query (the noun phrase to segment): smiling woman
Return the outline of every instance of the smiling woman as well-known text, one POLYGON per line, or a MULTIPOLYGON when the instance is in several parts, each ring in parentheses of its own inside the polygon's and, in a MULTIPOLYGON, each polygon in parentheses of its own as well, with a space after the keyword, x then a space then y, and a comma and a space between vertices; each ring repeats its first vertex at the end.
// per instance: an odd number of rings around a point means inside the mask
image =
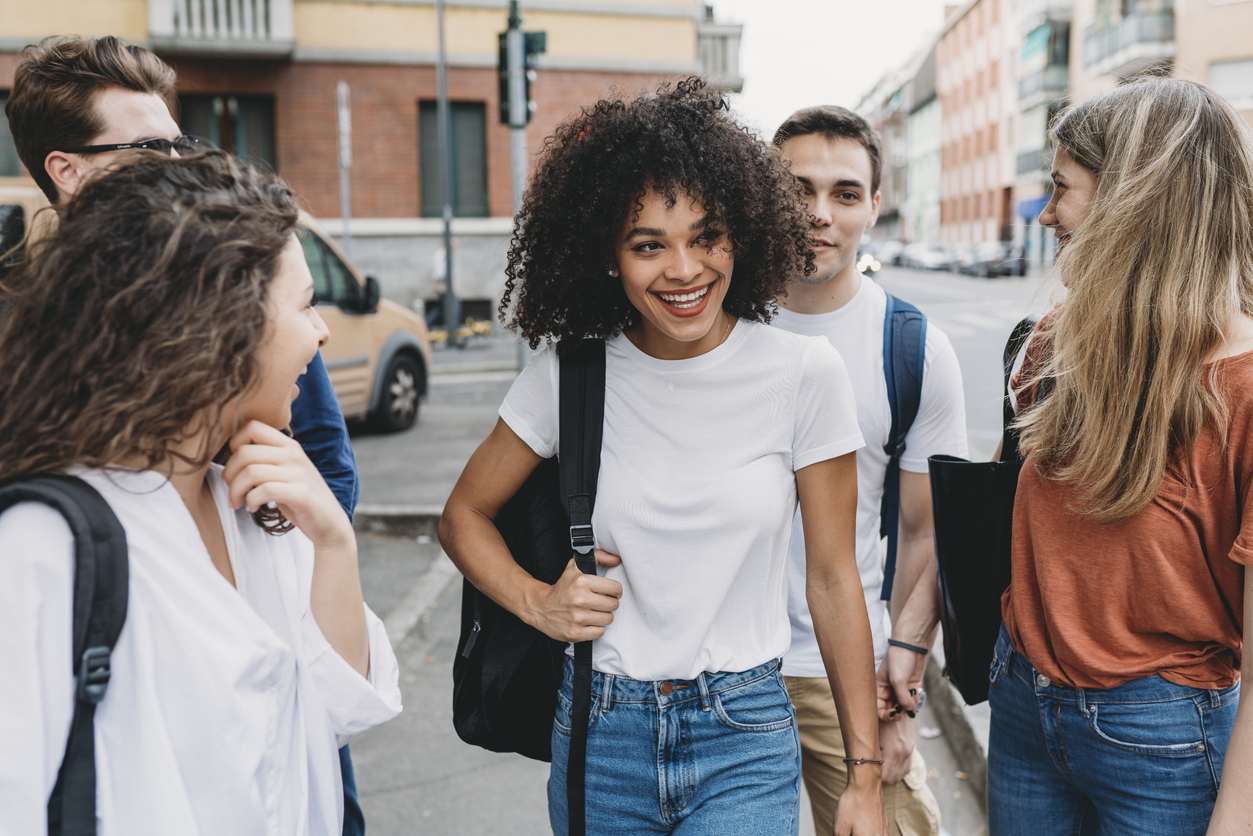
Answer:
MULTIPOLYGON (((78 476, 104 498, 124 529, 129 573, 125 624, 113 650, 109 687, 94 718, 100 832, 136 834, 274 832, 339 836, 344 811, 337 747, 401 710, 396 663, 381 623, 362 603, 355 539, 346 514, 297 442, 284 433, 298 389, 296 381, 328 335, 312 303, 312 280, 295 234, 299 208, 287 186, 215 151, 182 159, 140 150, 90 178, 67 203, 55 231, 33 243, 0 292, 0 479, 51 474, 78 476)), ((43 833, 75 705, 71 658, 75 543, 65 520, 45 506, 21 502, 0 514, 0 548, 6 573, 0 591, 1 716, 9 719, 0 760, 0 811, 15 832, 43 833)), ((71 786, 65 794, 67 809, 84 804, 71 786)))
MULTIPOLYGON (((527 624, 562 642, 593 641, 592 705, 586 753, 586 831, 794 836, 798 824, 800 753, 792 708, 778 666, 789 641, 785 559, 798 502, 810 557, 807 589, 850 753, 866 760, 840 801, 840 833, 882 834, 870 626, 854 557, 855 450, 862 445, 846 368, 827 340, 794 335, 765 325, 790 275, 813 271, 813 252, 797 186, 775 149, 743 130, 726 113, 726 101, 693 79, 632 101, 602 100, 564 124, 550 137, 517 220, 502 310, 533 347, 548 340, 511 387, 494 430, 474 454, 444 507, 439 537, 449 555, 475 587, 527 624), (492 521, 543 460, 558 453, 562 350, 587 338, 604 339, 604 419, 592 526, 601 576, 581 573, 572 560, 554 585, 533 578, 515 562, 492 521)), ((550 821, 557 836, 568 833, 567 774, 577 774, 571 759, 573 663, 568 660, 551 732, 550 821)))

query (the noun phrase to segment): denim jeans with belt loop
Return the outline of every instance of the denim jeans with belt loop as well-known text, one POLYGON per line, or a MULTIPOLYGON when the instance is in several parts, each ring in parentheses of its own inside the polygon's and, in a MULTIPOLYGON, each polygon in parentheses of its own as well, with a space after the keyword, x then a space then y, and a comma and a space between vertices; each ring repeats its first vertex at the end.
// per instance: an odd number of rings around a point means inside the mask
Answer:
MULTIPOLYGON (((586 786, 587 833, 592 834, 675 834, 679 836, 796 836, 799 825, 800 749, 793 708, 783 683, 777 659, 744 672, 702 673, 692 680, 641 681, 594 671, 587 751, 586 786)), ((550 821, 555 836, 567 835, 566 773, 569 751, 573 664, 568 657, 553 729, 553 759, 548 788, 550 821)))
POLYGON ((1052 682, 1012 647, 1006 627, 1002 626, 990 673, 991 720, 988 762, 988 807, 990 836, 1035 836, 1105 834, 1205 834, 1215 804, 1225 756, 1239 700, 1240 682, 1220 691, 1176 685, 1157 675, 1136 679, 1110 689, 1073 688, 1052 682))

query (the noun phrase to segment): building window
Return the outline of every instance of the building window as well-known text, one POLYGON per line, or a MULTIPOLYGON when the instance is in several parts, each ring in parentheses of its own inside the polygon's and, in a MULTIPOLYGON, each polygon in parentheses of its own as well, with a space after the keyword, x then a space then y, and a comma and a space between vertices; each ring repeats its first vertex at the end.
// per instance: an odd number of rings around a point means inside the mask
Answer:
MULTIPOLYGON (((484 102, 450 102, 452 140, 451 161, 453 172, 453 215, 461 217, 486 217, 488 213, 487 190, 486 107, 484 102)), ((443 186, 436 101, 420 101, 419 106, 419 130, 422 215, 426 217, 441 217, 443 210, 443 186)))
POLYGON ((1219 62, 1209 65, 1209 85, 1239 110, 1253 109, 1253 60, 1242 60, 1240 61, 1219 62))
POLYGON ((267 96, 229 95, 183 95, 179 97, 181 113, 181 128, 184 133, 195 135, 253 165, 269 171, 276 170, 274 118, 274 103, 272 98, 267 96))
POLYGON ((15 145, 9 127, 8 120, 2 117, 2 113, 7 103, 8 92, 0 92, 0 177, 16 177, 21 175, 21 169, 15 145))

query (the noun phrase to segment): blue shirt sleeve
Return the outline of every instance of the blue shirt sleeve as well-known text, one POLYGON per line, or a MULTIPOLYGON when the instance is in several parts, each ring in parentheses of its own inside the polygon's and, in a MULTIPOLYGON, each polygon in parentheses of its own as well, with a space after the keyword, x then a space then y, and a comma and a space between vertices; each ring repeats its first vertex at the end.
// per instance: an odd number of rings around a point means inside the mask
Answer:
POLYGON ((295 437, 318 470, 348 515, 352 519, 359 492, 359 482, 356 465, 345 422, 320 352, 308 365, 306 373, 298 379, 300 393, 292 406, 291 428, 295 437))

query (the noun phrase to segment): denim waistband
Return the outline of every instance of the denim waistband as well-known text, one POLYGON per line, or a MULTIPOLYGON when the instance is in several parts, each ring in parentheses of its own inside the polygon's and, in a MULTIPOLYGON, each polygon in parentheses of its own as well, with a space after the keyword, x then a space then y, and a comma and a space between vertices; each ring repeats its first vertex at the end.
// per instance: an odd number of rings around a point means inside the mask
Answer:
MULTIPOLYGON (((593 671, 591 692, 594 698, 599 697, 601 710, 606 710, 614 703, 647 703, 661 706, 674 705, 691 700, 699 700, 707 706, 710 695, 741 687, 773 675, 777 676, 782 660, 776 659, 742 672, 702 672, 694 680, 673 679, 650 681, 635 680, 627 677, 593 671)), ((566 683, 573 683, 573 659, 568 656, 564 660, 563 677, 566 683)))
POLYGON ((1006 625, 1002 624, 994 654, 993 677, 1015 676, 1032 686, 1039 695, 1062 701, 1077 702, 1081 708, 1089 703, 1146 703, 1188 699, 1215 707, 1226 701, 1234 689, 1238 689, 1239 683, 1223 690, 1204 689, 1172 683, 1156 674, 1134 679, 1110 688, 1082 688, 1054 682, 1037 670, 1030 660, 1013 648, 1006 625))

